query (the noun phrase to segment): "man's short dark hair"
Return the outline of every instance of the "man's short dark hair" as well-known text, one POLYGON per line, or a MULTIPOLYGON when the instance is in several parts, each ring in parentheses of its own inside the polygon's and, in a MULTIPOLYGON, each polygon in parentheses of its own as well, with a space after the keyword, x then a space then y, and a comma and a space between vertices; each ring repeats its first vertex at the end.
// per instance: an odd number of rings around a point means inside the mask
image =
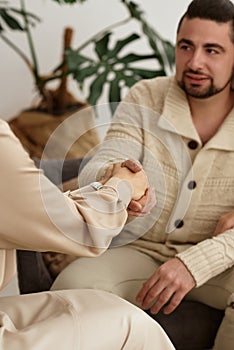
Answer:
POLYGON ((182 22, 184 18, 192 19, 197 18, 215 21, 215 22, 220 23, 226 23, 230 22, 232 31, 231 32, 231 39, 234 44, 234 4, 229 0, 193 0, 188 7, 186 11, 180 20, 178 25, 177 32, 178 33, 180 29, 182 22))

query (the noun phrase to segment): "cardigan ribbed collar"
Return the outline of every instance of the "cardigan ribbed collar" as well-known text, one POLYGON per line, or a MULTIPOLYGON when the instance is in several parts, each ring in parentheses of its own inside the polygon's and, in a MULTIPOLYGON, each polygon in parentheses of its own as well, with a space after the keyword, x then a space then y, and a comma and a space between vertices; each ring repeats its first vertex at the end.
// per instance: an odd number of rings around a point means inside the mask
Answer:
MULTIPOLYGON (((197 141, 199 145, 203 145, 202 144, 201 140, 193 123, 191 114, 188 102, 186 95, 183 90, 179 87, 176 81, 175 77, 171 77, 168 90, 165 99, 162 114, 158 122, 158 126, 161 128, 178 134, 189 139, 197 141)), ((234 151, 234 107, 226 118, 221 126, 217 132, 206 144, 204 148, 208 149, 209 148, 226 150, 227 151, 234 151)))

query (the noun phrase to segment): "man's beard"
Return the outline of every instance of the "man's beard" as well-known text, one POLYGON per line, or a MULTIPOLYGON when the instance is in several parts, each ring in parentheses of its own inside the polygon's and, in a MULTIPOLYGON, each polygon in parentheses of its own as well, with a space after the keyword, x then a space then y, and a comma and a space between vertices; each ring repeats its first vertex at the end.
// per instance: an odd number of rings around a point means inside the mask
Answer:
POLYGON ((200 99, 205 99, 215 95, 223 91, 229 84, 232 80, 234 75, 233 72, 230 78, 229 78, 227 82, 224 86, 220 87, 215 86, 214 83, 213 79, 211 77, 207 77, 210 79, 210 83, 208 87, 201 90, 201 86, 198 84, 192 84, 190 87, 186 86, 185 81, 185 76, 188 72, 189 73, 200 75, 202 73, 190 70, 188 71, 183 72, 183 75, 181 81, 178 81, 178 84, 181 88, 188 96, 200 99))

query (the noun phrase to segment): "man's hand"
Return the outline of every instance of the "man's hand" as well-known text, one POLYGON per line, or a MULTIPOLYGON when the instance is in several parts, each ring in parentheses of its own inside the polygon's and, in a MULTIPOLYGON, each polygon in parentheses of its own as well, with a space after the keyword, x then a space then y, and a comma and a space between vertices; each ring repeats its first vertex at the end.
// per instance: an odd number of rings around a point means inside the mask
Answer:
POLYGON ((127 209, 129 215, 139 217, 148 215, 153 207, 154 207, 156 203, 156 199, 155 190, 154 188, 148 188, 145 193, 144 196, 137 201, 136 200, 132 200, 129 204, 128 208, 127 209))
POLYGON ((214 232, 213 236, 217 236, 217 235, 222 233, 234 227, 234 211, 233 211, 221 216, 216 226, 215 232, 214 232))
POLYGON ((156 271, 143 285, 136 298, 137 302, 140 303, 142 308, 146 310, 150 308, 151 313, 156 314, 160 311, 161 308, 165 306, 164 311, 165 314, 169 314, 175 310, 182 300, 187 293, 195 286, 195 282, 191 274, 183 263, 177 258, 173 258, 159 267, 156 271))

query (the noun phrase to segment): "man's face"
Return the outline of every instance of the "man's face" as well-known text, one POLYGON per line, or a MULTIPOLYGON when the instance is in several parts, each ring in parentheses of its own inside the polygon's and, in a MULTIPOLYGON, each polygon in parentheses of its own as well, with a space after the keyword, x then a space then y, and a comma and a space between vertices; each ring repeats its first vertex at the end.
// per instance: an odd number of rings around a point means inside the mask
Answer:
POLYGON ((234 70, 234 46, 231 40, 231 27, 230 23, 217 23, 213 21, 196 18, 192 19, 184 18, 177 36, 176 49, 176 76, 179 86, 185 91, 187 95, 196 98, 207 98, 216 94, 226 89, 230 90, 230 83, 232 79, 234 70))

